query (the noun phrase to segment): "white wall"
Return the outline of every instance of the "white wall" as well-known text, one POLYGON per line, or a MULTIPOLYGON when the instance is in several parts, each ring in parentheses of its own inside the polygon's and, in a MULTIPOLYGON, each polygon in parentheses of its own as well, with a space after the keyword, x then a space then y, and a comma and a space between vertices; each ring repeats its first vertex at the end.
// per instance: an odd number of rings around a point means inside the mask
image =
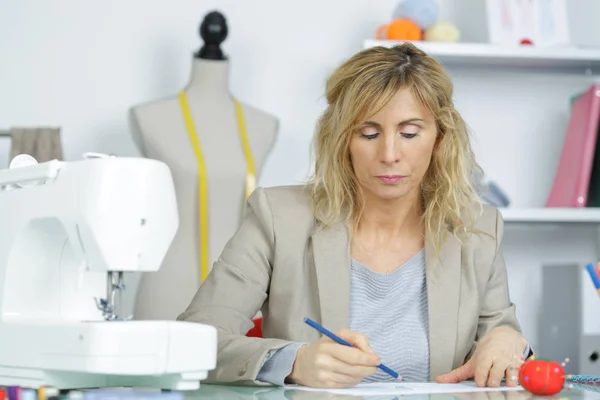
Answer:
MULTIPOLYGON (((102 151, 125 155, 137 154, 127 129, 126 110, 132 105, 176 93, 187 81, 192 53, 200 47, 198 27, 204 15, 215 8, 222 11, 228 19, 230 35, 222 47, 232 61, 231 90, 236 96, 279 117, 281 122, 280 136, 260 183, 266 185, 288 183, 303 179, 309 171, 308 150, 315 120, 322 106, 323 83, 326 76, 339 62, 361 48, 363 39, 372 36, 378 24, 389 18, 395 1, 304 1, 300 2, 260 1, 150 1, 146 0, 81 2, 76 0, 26 1, 0 2, 0 129, 17 124, 54 124, 63 126, 64 151, 67 159, 77 158, 84 151, 102 151)), ((6 162, 6 147, 0 149, 0 163, 6 162)))
MULTIPOLYGON (((138 154, 128 132, 126 115, 129 106, 176 93, 187 81, 192 53, 201 45, 197 30, 202 17, 214 8, 222 11, 228 19, 230 34, 223 47, 232 62, 231 90, 239 98, 280 118, 279 138, 258 183, 264 186, 293 183, 303 180, 310 171, 309 148, 314 124, 323 106, 322 94, 326 76, 344 59, 362 48, 363 40, 373 37, 376 27, 389 19, 396 0, 295 1, 258 0, 254 1, 209 1, 107 0, 94 2, 73 0, 11 0, 0 2, 0 130, 15 125, 61 125, 65 159, 76 159, 85 151, 106 152, 124 156, 138 154)), ((472 128, 477 154, 490 176, 507 190, 515 206, 541 206, 545 202, 567 120, 568 96, 585 87, 587 81, 580 76, 515 75, 512 80, 510 71, 490 75, 484 86, 468 83, 470 71, 451 71, 457 82, 457 104, 472 128), (524 154, 539 148, 541 157, 528 159, 524 154), (523 93, 524 82, 533 84, 533 89, 523 93)), ((539 334, 536 327, 541 298, 540 267, 545 262, 572 261, 584 263, 597 257, 595 228, 508 226, 505 245, 512 294, 525 331, 535 343, 539 334)), ((466 41, 486 41, 484 0, 442 0, 442 16, 458 24, 466 41)), ((576 43, 597 44, 599 35, 591 31, 590 19, 600 7, 598 2, 584 0, 569 11, 576 43)), ((0 167, 7 166, 9 141, 0 138, 0 167)))

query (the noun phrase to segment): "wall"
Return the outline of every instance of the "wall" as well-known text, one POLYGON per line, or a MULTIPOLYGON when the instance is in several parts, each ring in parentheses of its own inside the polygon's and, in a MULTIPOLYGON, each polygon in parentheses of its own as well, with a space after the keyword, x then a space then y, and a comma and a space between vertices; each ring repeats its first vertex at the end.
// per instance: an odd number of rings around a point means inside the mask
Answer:
MULTIPOLYGON (((378 24, 388 18, 394 5, 392 0, 369 2, 358 0, 343 2, 304 1, 300 2, 257 1, 253 2, 225 1, 126 1, 80 2, 75 0, 0 2, 0 47, 5 61, 0 64, 0 129, 17 124, 54 124, 63 126, 65 155, 69 159, 77 158, 83 151, 101 151, 124 155, 137 154, 127 129, 126 112, 131 105, 174 94, 187 82, 191 56, 200 46, 198 27, 204 15, 214 9, 221 10, 228 19, 230 35, 222 47, 232 62, 231 89, 238 97, 279 117, 281 122, 280 138, 261 178, 261 184, 272 185, 302 180, 309 171, 308 159, 309 143, 315 120, 322 106, 323 83, 326 76, 340 61, 361 48, 363 39, 372 36, 378 24), (343 23, 333 23, 334 18, 340 19, 343 23)), ((5 161, 6 149, 0 149, 0 163, 5 161)))
MULTIPOLYGON (((133 105, 174 94, 187 82, 191 55, 201 44, 196 30, 204 14, 216 8, 228 17, 230 34, 223 47, 232 62, 231 89, 239 98, 280 118, 279 138, 258 182, 264 186, 295 183, 303 180, 311 170, 309 152, 314 124, 323 106, 323 89, 326 76, 343 60, 362 48, 363 39, 372 38, 377 25, 388 20, 396 0, 294 1, 263 0, 250 2, 229 0, 213 1, 106 0, 101 2, 22 0, 0 2, 0 130, 15 125, 60 125, 63 129, 63 143, 66 159, 76 159, 85 151, 105 152, 125 156, 138 154, 129 134, 127 124, 127 109, 133 105)), ((451 71, 457 82, 457 104, 471 126, 477 155, 490 176, 508 191, 515 206, 541 206, 545 200, 566 124, 568 96, 586 86, 581 76, 514 75, 509 71, 498 74, 489 72, 483 86, 465 82, 471 71, 451 71), (533 148, 541 152, 539 158, 528 158, 533 148), (524 83, 533 85, 524 93, 524 83)), ((541 265, 550 262, 586 262, 596 257, 596 232, 594 227, 535 227, 507 226, 505 249, 512 293, 525 331, 536 344, 538 335, 536 323, 541 297, 541 265)), ((443 0, 441 16, 458 24, 466 41, 486 41, 485 6, 482 0, 443 0)), ((571 6, 570 15, 575 43, 596 44, 598 36, 591 31, 590 18, 600 6, 592 0, 585 0, 571 6)), ((0 167, 5 167, 8 160, 8 141, 0 138, 0 167)))

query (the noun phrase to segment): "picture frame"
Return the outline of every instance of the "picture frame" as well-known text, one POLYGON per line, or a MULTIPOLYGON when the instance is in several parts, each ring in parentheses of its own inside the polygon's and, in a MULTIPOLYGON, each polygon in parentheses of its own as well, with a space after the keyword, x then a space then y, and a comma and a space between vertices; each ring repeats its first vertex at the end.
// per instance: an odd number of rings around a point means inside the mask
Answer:
POLYGON ((486 7, 489 36, 489 42, 495 44, 513 46, 529 45, 539 47, 565 46, 570 44, 567 0, 486 0, 486 7))

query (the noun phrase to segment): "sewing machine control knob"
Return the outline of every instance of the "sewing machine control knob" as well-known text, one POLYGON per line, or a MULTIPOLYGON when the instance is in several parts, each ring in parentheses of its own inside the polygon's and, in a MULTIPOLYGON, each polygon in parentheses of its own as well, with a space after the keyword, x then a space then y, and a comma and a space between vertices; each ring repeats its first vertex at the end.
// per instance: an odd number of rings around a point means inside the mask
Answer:
MULTIPOLYGON (((9 169, 15 169, 25 167, 34 166, 39 164, 37 160, 32 156, 28 154, 19 154, 12 158, 9 164, 9 169)), ((31 180, 27 181, 23 181, 16 183, 11 186, 19 188, 31 187, 35 186, 43 182, 43 180, 31 180)))
POLYGON ((19 154, 14 157, 11 161, 9 165, 10 169, 28 166, 35 165, 39 164, 35 158, 28 154, 19 154))

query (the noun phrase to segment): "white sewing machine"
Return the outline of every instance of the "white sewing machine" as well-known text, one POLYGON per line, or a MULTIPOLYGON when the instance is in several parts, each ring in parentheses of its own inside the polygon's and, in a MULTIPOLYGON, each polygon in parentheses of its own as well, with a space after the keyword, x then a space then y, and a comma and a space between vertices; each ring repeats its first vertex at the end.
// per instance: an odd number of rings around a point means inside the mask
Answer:
POLYGON ((158 270, 179 225, 174 188, 170 171, 162 162, 140 158, 121 158, 102 155, 71 162, 53 161, 37 164, 33 158, 23 155, 14 158, 10 169, 0 170, 0 386, 45 387, 61 389, 126 386, 184 390, 194 390, 216 365, 217 333, 215 327, 194 323, 171 321, 132 321, 118 315, 118 295, 124 289, 123 272, 149 272, 158 270))

